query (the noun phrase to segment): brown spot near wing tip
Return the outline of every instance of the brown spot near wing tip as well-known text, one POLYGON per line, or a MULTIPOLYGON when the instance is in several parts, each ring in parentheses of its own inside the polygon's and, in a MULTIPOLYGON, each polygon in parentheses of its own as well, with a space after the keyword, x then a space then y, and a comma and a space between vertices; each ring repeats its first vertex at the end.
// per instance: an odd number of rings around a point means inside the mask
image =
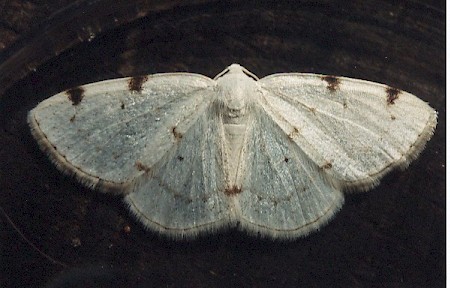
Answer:
POLYGON ((339 86, 341 82, 339 78, 335 76, 329 75, 325 76, 322 76, 321 78, 322 80, 327 82, 328 84, 327 89, 331 91, 332 92, 336 92, 334 91, 338 90, 339 86))
POLYGON ((84 96, 84 89, 81 87, 76 87, 65 91, 68 96, 68 98, 71 102, 72 100, 72 105, 76 106, 77 105, 81 102, 84 96))
POLYGON ((292 131, 290 132, 288 136, 291 140, 297 136, 299 132, 299 129, 295 127, 294 127, 292 131))
POLYGON ((331 169, 332 167, 332 163, 331 162, 327 162, 327 163, 321 166, 321 169, 331 169))
POLYGON ((242 192, 241 188, 240 188, 235 185, 234 186, 230 188, 226 188, 225 190, 225 194, 228 196, 233 196, 238 194, 242 192))
POLYGON ((143 171, 147 173, 149 173, 151 171, 150 167, 146 166, 146 165, 139 161, 136 161, 135 164, 136 169, 139 171, 143 171))
POLYGON ((399 94, 402 92, 400 90, 392 87, 387 87, 386 89, 387 99, 387 103, 388 105, 392 105, 395 104, 395 100, 399 98, 399 94))
POLYGON ((172 133, 176 139, 180 139, 184 136, 182 134, 177 131, 176 132, 176 127, 173 127, 172 129, 172 133))
POLYGON ((136 77, 131 77, 128 82, 128 86, 130 91, 141 92, 143 83, 144 83, 148 80, 148 76, 134 76, 136 77))

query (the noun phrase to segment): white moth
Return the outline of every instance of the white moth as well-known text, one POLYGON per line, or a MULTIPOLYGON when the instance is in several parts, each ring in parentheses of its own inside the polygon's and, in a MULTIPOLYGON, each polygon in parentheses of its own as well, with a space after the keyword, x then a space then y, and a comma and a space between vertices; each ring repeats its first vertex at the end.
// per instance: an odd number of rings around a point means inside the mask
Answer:
POLYGON ((340 77, 298 73, 276 74, 260 79, 238 64, 232 64, 213 79, 197 74, 171 73, 103 81, 64 91, 42 102, 28 114, 28 123, 40 146, 61 171, 74 176, 83 184, 106 193, 121 193, 133 214, 149 229, 178 238, 192 238, 203 232, 210 232, 222 227, 236 226, 249 232, 273 238, 294 238, 306 235, 324 225, 343 206, 343 190, 367 190, 375 186, 383 175, 397 167, 404 168, 421 152, 433 133, 437 122, 437 113, 423 101, 408 93, 377 83, 340 77))

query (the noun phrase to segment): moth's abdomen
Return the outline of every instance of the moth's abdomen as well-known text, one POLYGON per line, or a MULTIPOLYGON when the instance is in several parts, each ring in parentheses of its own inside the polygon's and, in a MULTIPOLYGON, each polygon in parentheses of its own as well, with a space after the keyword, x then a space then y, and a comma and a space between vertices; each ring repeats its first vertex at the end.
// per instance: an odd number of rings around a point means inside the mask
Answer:
POLYGON ((243 124, 224 124, 225 144, 225 157, 226 169, 225 167, 226 175, 226 180, 228 188, 235 187, 241 188, 242 177, 245 169, 243 169, 246 163, 243 163, 243 159, 246 159, 246 152, 245 150, 248 131, 248 124, 247 123, 243 124))

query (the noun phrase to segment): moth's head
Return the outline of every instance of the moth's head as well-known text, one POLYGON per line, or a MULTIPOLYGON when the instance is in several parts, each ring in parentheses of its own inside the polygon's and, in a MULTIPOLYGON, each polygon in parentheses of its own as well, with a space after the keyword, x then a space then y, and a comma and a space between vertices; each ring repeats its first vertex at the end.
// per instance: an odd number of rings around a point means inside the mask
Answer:
POLYGON ((246 69, 242 66, 236 63, 234 63, 232 64, 225 69, 226 71, 228 68, 228 73, 243 73, 244 70, 248 70, 246 69))
POLYGON ((227 123, 238 123, 244 120, 248 114, 249 107, 255 102, 254 99, 259 90, 259 85, 256 80, 258 79, 246 69, 238 64, 232 64, 216 77, 217 84, 215 88, 217 95, 218 112, 219 112, 227 123))
POLYGON ((221 72, 216 76, 215 76, 214 80, 217 80, 225 75, 245 75, 250 78, 256 81, 260 79, 259 78, 244 67, 239 64, 235 63, 233 63, 221 72))

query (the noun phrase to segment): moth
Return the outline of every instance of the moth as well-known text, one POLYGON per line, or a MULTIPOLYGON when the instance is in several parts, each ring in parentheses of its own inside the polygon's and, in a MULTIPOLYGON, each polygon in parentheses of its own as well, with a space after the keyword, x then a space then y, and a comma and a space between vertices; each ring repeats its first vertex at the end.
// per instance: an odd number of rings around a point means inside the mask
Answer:
POLYGON ((59 170, 75 177, 83 184, 105 193, 122 194, 130 210, 146 228, 176 238, 190 238, 225 227, 234 227, 270 238, 291 239, 306 235, 326 224, 344 203, 344 190, 368 190, 378 184, 381 177, 394 168, 404 168, 417 157, 433 134, 437 123, 437 113, 428 104, 411 94, 382 84, 342 77, 300 73, 275 74, 260 79, 239 64, 232 64, 213 79, 193 73, 168 73, 103 81, 69 89, 45 100, 29 112, 28 120, 33 136, 59 170))

